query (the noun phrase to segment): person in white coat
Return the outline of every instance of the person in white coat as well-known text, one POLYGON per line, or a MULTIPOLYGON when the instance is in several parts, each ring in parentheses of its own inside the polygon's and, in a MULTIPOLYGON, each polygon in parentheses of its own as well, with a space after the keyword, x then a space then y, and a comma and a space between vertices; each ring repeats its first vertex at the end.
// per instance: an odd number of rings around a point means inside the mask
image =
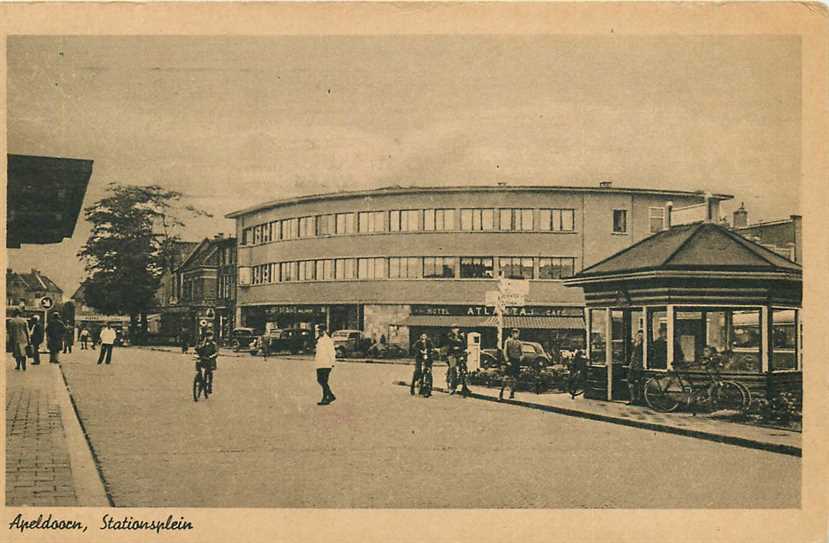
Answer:
POLYGON ((336 359, 336 354, 333 340, 329 335, 325 326, 320 325, 318 329, 319 335, 317 340, 314 361, 317 376, 317 380, 321 387, 323 395, 321 400, 317 405, 328 405, 336 399, 330 388, 328 381, 336 359))

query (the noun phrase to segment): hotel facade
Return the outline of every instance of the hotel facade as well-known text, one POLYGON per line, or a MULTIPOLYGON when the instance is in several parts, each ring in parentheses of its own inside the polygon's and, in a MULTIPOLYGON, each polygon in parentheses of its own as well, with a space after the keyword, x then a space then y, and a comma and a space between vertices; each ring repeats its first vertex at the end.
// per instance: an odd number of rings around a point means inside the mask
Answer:
POLYGON ((487 293, 498 289, 498 277, 529 280, 529 292, 522 307, 507 307, 504 326, 521 328, 523 339, 539 341, 551 352, 584 344, 584 298, 579 289, 565 288, 561 282, 583 269, 667 227, 673 209, 715 208, 730 195, 705 195, 701 192, 616 188, 604 182, 598 187, 522 186, 404 187, 313 195, 273 201, 225 215, 235 220, 238 243, 238 281, 236 324, 262 330, 268 327, 309 327, 325 323, 330 330, 358 329, 377 340, 384 336, 387 341, 406 347, 422 332, 428 333, 440 344, 452 323, 481 333, 484 349, 496 345, 494 309, 486 304, 487 293))

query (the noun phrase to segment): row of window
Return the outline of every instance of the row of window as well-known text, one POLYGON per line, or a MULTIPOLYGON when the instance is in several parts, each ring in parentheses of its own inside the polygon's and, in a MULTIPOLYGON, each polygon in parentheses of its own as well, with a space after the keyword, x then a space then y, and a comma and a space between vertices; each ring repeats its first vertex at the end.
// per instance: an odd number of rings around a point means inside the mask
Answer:
POLYGON ((326 214, 278 220, 244 229, 242 233, 242 245, 256 245, 275 241, 300 239, 338 235, 381 233, 386 232, 445 231, 552 231, 571 232, 576 230, 575 209, 541 209, 527 208, 466 208, 458 210, 453 208, 436 208, 432 209, 409 209, 326 214))
POLYGON ((304 281, 360 280, 441 278, 452 279, 490 279, 496 276, 495 263, 507 278, 520 279, 556 280, 572 276, 575 272, 575 258, 571 257, 371 257, 331 259, 305 260, 269 263, 251 267, 251 284, 256 285, 281 282, 304 281))

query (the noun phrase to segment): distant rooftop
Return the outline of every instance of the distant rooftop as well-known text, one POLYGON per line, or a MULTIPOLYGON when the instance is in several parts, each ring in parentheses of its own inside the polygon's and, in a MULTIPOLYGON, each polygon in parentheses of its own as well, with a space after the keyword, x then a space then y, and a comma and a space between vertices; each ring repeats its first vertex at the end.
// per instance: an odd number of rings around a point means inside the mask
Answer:
MULTIPOLYGON (((705 196, 705 191, 686 191, 634 188, 613 187, 610 182, 603 182, 597 186, 551 186, 547 185, 529 186, 508 185, 501 183, 493 185, 447 186, 392 186, 375 189, 354 191, 345 191, 308 195, 284 199, 273 200, 226 214, 225 218, 234 218, 251 213, 268 209, 322 200, 342 199, 383 195, 391 195, 414 194, 430 192, 460 193, 467 192, 522 192, 527 191, 554 192, 601 193, 655 195, 673 197, 697 197, 702 200, 705 196)), ((711 194, 712 198, 719 200, 730 200, 734 196, 727 194, 711 194)))

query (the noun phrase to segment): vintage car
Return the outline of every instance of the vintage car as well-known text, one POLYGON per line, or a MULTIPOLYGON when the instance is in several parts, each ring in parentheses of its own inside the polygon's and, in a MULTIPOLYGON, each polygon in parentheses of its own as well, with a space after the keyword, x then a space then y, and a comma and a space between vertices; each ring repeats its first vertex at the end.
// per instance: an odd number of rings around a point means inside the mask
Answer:
POLYGON ((236 352, 249 348, 252 343, 255 343, 256 339, 256 334, 254 328, 245 328, 236 328, 232 331, 228 340, 228 346, 232 348, 236 352))
MULTIPOLYGON (((521 341, 522 347, 521 367, 541 368, 546 367, 552 364, 552 359, 544 350, 541 344, 536 342, 521 341)), ((499 358, 498 353, 496 349, 482 349, 480 361, 482 368, 497 368, 499 364, 498 360, 499 358)))
POLYGON ((291 329, 272 329, 258 338, 256 342, 250 345, 250 355, 265 354, 263 349, 267 349, 267 354, 273 354, 284 351, 287 351, 293 354, 312 352, 314 349, 315 340, 313 331, 306 329, 295 328, 291 329))
POLYGON ((371 339, 365 335, 363 331, 346 329, 334 332, 331 336, 333 340, 337 357, 343 358, 352 357, 365 356, 373 343, 371 339))

